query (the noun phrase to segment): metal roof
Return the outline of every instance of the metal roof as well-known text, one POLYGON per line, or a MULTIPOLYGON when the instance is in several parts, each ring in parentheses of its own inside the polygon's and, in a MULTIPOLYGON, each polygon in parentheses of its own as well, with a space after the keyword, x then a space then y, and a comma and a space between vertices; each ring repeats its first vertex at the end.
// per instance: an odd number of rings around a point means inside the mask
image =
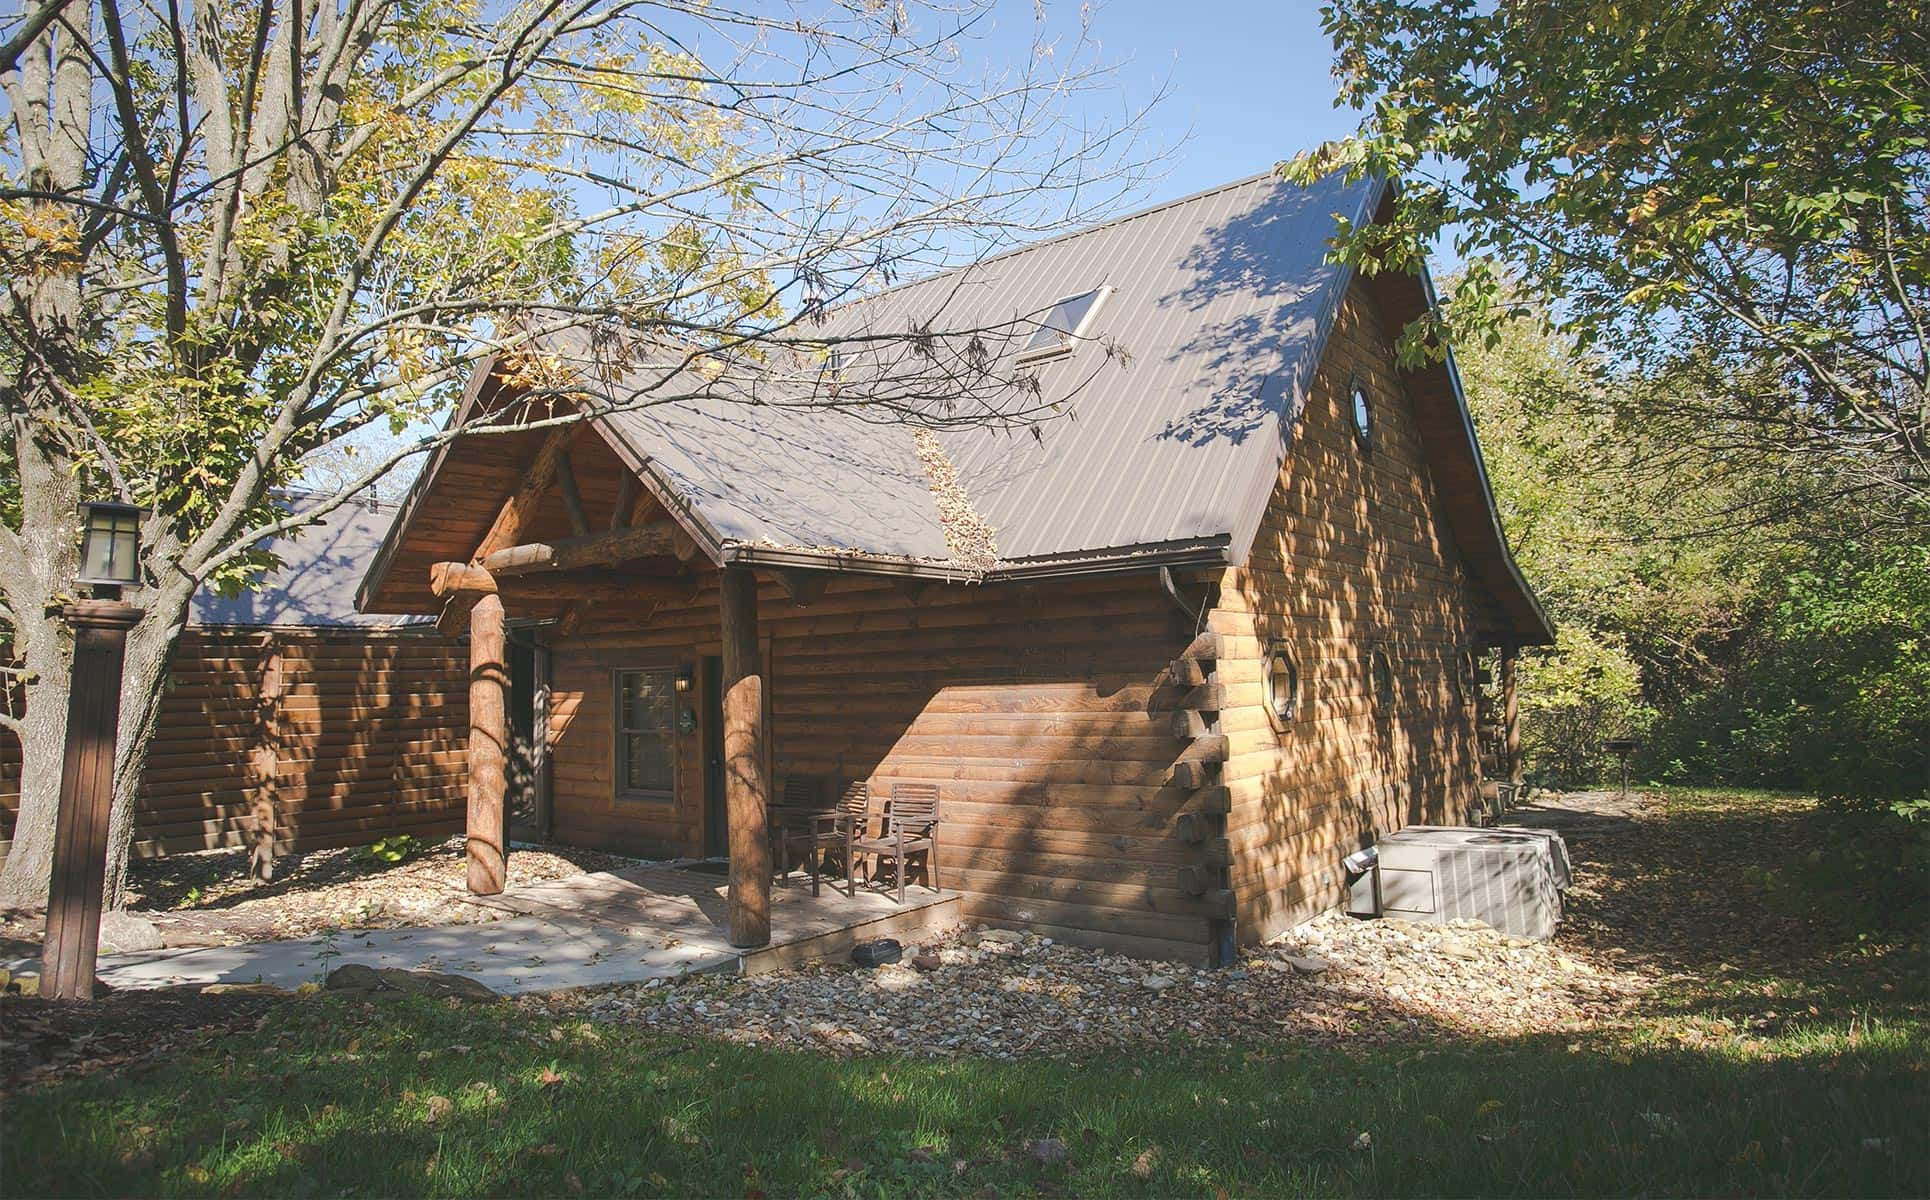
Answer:
MULTIPOLYGON (((939 429, 936 435, 972 508, 992 528, 1000 566, 1141 552, 1156 546, 1227 544, 1243 559, 1280 468, 1286 437, 1282 416, 1300 403, 1349 275, 1324 259, 1337 217, 1360 223, 1371 215, 1382 188, 1374 181, 1295 187, 1267 174, 1198 194, 888 291, 830 314, 825 337, 897 336, 915 325, 964 330, 1008 326, 1045 313, 1059 299, 1100 286, 1112 289, 1074 353, 1036 366, 1042 396, 1062 411, 1031 431, 989 427, 939 429)), ((713 383, 710 398, 626 409, 602 418, 605 428, 720 546, 789 548, 941 561, 951 554, 912 429, 849 409, 783 407, 784 398, 726 378, 713 383)), ((620 405, 664 384, 664 371, 635 367, 601 389, 620 405)))
POLYGON ((227 599, 205 586, 191 600, 189 623, 200 626, 281 627, 348 627, 379 628, 430 622, 433 618, 358 612, 356 605, 357 586, 375 558, 399 511, 394 504, 359 497, 334 509, 310 525, 267 543, 281 561, 281 567, 267 573, 257 589, 227 599))

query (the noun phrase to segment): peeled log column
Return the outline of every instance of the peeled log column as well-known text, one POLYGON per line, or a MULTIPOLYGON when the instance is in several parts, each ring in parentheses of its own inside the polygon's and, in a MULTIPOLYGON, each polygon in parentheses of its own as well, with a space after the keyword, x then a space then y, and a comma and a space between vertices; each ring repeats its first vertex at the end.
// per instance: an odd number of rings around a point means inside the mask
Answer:
POLYGON ((470 610, 470 655, 467 818, 467 885, 473 895, 494 895, 502 892, 505 882, 505 812, 507 725, 504 607, 499 595, 482 595, 470 610))
POLYGON ((770 941, 770 858, 767 831, 768 781, 765 774, 764 681, 757 637, 756 586, 752 572, 746 567, 727 567, 722 573, 721 597, 724 749, 729 842, 728 934, 731 945, 742 947, 762 946, 770 941))
POLYGON ((1520 740, 1517 686, 1517 649, 1512 646, 1504 647, 1501 662, 1501 682, 1503 697, 1503 722, 1505 745, 1503 768, 1505 777, 1511 783, 1520 781, 1520 740))

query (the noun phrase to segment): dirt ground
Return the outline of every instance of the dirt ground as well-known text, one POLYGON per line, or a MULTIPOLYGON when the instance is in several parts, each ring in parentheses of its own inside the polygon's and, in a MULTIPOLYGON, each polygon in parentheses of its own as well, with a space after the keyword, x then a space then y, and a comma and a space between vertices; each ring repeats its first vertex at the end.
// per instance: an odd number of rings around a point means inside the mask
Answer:
MULTIPOLYGON (((289 855, 277 860, 275 878, 262 884, 246 876, 249 851, 238 847, 138 860, 130 869, 128 910, 157 924, 166 946, 202 946, 309 936, 334 928, 377 928, 467 921, 478 915, 460 900, 466 889, 464 842, 460 835, 428 844, 398 864, 369 855, 364 847, 336 848, 289 855)), ((590 850, 548 847, 510 851, 507 886, 516 886, 634 865, 637 860, 590 850)), ((45 918, 40 911, 0 910, 0 958, 37 955, 45 918)))

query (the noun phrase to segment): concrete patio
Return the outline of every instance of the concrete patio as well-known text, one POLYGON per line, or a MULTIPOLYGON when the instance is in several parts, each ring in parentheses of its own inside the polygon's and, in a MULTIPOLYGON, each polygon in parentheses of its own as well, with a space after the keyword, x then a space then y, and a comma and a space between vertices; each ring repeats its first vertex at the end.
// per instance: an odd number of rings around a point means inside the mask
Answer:
MULTIPOLYGON (((808 880, 790 876, 773 882, 771 901, 772 935, 769 945, 744 951, 730 946, 725 936, 726 881, 721 875, 675 867, 648 865, 615 872, 590 873, 469 900, 486 912, 477 923, 354 931, 300 940, 107 955, 100 959, 97 976, 114 988, 139 990, 174 986, 261 982, 292 988, 321 979, 347 962, 468 975, 501 994, 534 993, 718 971, 751 974, 844 955, 858 942, 889 936, 908 942, 951 928, 961 920, 957 894, 913 887, 902 907, 886 894, 861 889, 851 897, 829 884, 814 898, 808 880)), ((28 960, 9 966, 34 968, 28 960)))

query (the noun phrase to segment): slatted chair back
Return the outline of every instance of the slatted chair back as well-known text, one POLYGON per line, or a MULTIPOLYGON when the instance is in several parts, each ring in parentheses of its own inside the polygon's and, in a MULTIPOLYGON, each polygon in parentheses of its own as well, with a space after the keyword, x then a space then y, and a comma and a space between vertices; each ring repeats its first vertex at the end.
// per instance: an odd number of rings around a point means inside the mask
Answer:
POLYGON ((833 808, 840 815, 857 820, 861 820, 871 813, 871 797, 868 782, 864 780, 853 780, 848 782, 840 794, 833 808))
POLYGON ((784 807, 808 810, 821 810, 824 806, 824 791, 821 778, 815 776, 798 775, 786 777, 783 788, 781 803, 784 807))
POLYGON ((937 786, 929 783, 898 783, 893 785, 889 815, 893 832, 901 829, 909 836, 926 836, 940 821, 940 794, 937 786))

